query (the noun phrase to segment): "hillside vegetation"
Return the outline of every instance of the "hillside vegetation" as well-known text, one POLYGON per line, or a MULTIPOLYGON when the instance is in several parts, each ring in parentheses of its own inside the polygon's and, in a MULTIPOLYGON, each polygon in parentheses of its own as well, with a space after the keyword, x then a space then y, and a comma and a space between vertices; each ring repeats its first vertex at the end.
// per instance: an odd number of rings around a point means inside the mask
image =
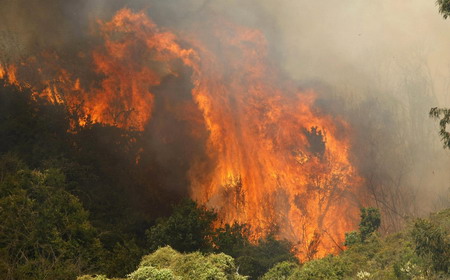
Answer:
MULTIPOLYGON (((259 279, 264 280, 303 280, 326 279, 336 280, 345 279, 398 279, 402 280, 415 279, 450 279, 450 209, 433 214, 427 219, 419 219, 411 222, 407 229, 401 232, 382 238, 375 232, 370 233, 364 241, 360 238, 361 231, 347 235, 348 249, 337 256, 330 256, 300 264, 290 261, 279 262, 259 279)), ((151 254, 144 257, 136 270, 123 279, 137 280, 194 279, 247 279, 247 277, 239 275, 239 268, 235 264, 233 258, 224 254, 212 254, 204 255, 200 253, 181 254, 168 247, 164 247, 151 254)), ((107 280, 106 276, 82 276, 77 280, 107 280)))

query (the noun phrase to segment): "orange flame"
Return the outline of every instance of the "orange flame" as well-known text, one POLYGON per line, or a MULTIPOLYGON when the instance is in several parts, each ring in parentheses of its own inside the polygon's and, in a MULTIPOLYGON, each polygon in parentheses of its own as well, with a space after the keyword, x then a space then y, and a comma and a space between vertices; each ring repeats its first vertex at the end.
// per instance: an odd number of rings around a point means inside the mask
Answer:
MULTIPOLYGON (((194 159, 189 174, 191 182, 191 197, 199 202, 217 210, 223 223, 245 223, 251 226, 251 237, 256 240, 275 230, 279 238, 285 238, 292 242, 300 258, 322 257, 341 248, 344 233, 353 229, 358 216, 358 200, 362 181, 349 158, 351 128, 344 121, 315 111, 315 92, 300 92, 272 66, 268 58, 268 47, 264 36, 260 31, 235 25, 216 18, 201 36, 193 32, 184 38, 162 30, 142 12, 135 13, 123 8, 108 22, 100 22, 100 33, 105 43, 91 52, 93 71, 102 78, 99 84, 84 82, 68 71, 60 68, 53 80, 42 79, 43 89, 39 94, 48 97, 54 102, 82 105, 82 110, 92 121, 142 130, 150 120, 154 103, 153 89, 157 88, 165 75, 180 75, 177 71, 179 63, 192 70, 192 95, 203 116, 203 121, 208 132, 207 159, 194 159)), ((0 78, 8 72, 9 83, 17 83, 17 70, 12 66, 7 70, 0 70, 0 78)))

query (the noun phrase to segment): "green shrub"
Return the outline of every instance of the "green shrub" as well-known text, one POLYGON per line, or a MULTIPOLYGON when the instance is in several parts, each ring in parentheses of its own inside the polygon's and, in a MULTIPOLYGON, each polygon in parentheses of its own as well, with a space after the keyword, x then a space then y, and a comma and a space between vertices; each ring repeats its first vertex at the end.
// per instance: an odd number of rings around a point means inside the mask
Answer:
POLYGON ((166 268, 160 269, 155 268, 150 266, 144 266, 146 267, 141 267, 139 268, 128 276, 128 279, 133 280, 177 280, 182 278, 175 276, 171 270, 166 268))
POLYGON ((345 240, 344 245, 349 247, 350 246, 354 245, 360 242, 361 242, 361 237, 359 233, 360 232, 355 231, 351 231, 353 232, 345 233, 345 240))
POLYGON ((186 254, 182 254, 169 247, 164 247, 151 254, 144 257, 140 265, 138 270, 146 267, 150 267, 158 269, 168 269, 172 272, 174 276, 179 277, 174 279, 180 279, 217 280, 239 280, 246 279, 246 277, 239 275, 233 258, 222 253, 218 254, 211 254, 205 255, 199 252, 197 252, 186 254))
POLYGON ((418 255, 430 261, 435 271, 439 272, 450 273, 450 241, 449 234, 443 229, 429 221, 421 219, 418 219, 415 223, 412 231, 412 235, 415 245, 415 250, 418 255))
POLYGON ((0 171, 0 218, 1 222, 0 233, 0 275, 6 279, 74 279, 79 273, 91 271, 98 268, 98 262, 103 252, 95 230, 88 221, 88 215, 77 198, 64 190, 65 176, 57 170, 35 171, 24 169, 14 170, 14 166, 18 168, 21 164, 16 164, 9 159, 1 158, 0 171))
POLYGON ((338 257, 329 256, 322 259, 314 260, 308 262, 303 265, 300 270, 296 270, 288 279, 297 280, 314 280, 318 279, 337 280, 344 279, 344 277, 348 271, 343 261, 338 257))
POLYGON ((374 232, 380 227, 381 223, 381 216, 379 210, 375 208, 370 207, 368 208, 362 208, 361 211, 361 220, 359 225, 359 229, 361 240, 361 241, 365 241, 368 236, 374 232))
POLYGON ((287 280, 295 271, 299 269, 299 265, 293 262, 285 261, 277 264, 268 271, 261 279, 262 280, 287 280))

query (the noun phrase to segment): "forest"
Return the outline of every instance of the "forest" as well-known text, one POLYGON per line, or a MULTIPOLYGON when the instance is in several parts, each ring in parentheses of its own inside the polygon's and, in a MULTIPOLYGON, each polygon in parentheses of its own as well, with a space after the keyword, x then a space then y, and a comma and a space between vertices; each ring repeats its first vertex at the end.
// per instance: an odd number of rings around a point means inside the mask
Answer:
MULTIPOLYGON (((422 55, 416 60, 399 58, 385 71, 363 75, 364 70, 343 69, 331 77, 318 61, 305 61, 302 67, 283 60, 294 40, 282 32, 286 19, 279 19, 271 1, 221 4, 204 1, 164 3, 152 0, 149 8, 144 1, 73 1, 49 0, 46 8, 36 1, 20 0, 0 8, 0 77, 0 279, 11 280, 162 280, 215 279, 219 280, 410 279, 450 279, 450 195, 448 166, 450 145, 450 102, 446 77, 443 91, 422 55), (354 79, 354 86, 339 82, 343 73, 354 79), (312 76, 302 79, 293 77, 307 72, 312 76)), ((444 22, 450 14, 450 0, 431 1, 435 19, 444 22)), ((372 68, 376 57, 364 57, 362 65, 372 68)), ((323 49, 316 44, 317 51, 306 55, 322 54, 323 49)))

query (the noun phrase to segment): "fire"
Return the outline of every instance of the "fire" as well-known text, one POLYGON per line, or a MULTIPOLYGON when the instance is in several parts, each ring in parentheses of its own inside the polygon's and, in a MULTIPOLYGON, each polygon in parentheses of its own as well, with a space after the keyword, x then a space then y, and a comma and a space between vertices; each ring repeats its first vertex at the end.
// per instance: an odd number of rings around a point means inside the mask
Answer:
MULTIPOLYGON (((10 83, 32 85, 39 89, 37 95, 46 96, 53 102, 64 103, 71 107, 79 106, 90 121, 114 125, 124 128, 143 130, 151 118, 154 102, 154 90, 161 86, 162 79, 169 75, 183 75, 180 66, 190 70, 193 100, 201 113, 208 137, 206 151, 208 158, 193 158, 189 174, 191 197, 201 203, 217 210, 222 223, 247 223, 251 228, 251 236, 254 241, 272 232, 278 237, 287 239, 295 245, 294 249, 300 258, 321 257, 338 251, 342 244, 344 233, 353 229, 359 213, 358 199, 362 181, 349 158, 351 127, 344 121, 322 113, 315 106, 316 94, 310 91, 301 92, 273 66, 269 59, 267 42, 261 31, 236 25, 220 19, 211 19, 208 30, 199 34, 193 31, 180 35, 161 29, 143 13, 135 13, 123 8, 108 22, 99 22, 99 33, 104 43, 88 53, 80 54, 79 60, 90 60, 92 72, 101 78, 96 81, 84 80, 74 72, 63 68, 53 69, 51 65, 59 65, 57 56, 49 55, 45 62, 28 61, 27 67, 37 69, 34 80, 24 75, 21 81, 20 69, 15 66, 0 70, 0 76, 7 76, 10 83), (54 75, 47 79, 49 68, 54 75)), ((80 126, 86 123, 84 119, 79 121, 80 126)))

